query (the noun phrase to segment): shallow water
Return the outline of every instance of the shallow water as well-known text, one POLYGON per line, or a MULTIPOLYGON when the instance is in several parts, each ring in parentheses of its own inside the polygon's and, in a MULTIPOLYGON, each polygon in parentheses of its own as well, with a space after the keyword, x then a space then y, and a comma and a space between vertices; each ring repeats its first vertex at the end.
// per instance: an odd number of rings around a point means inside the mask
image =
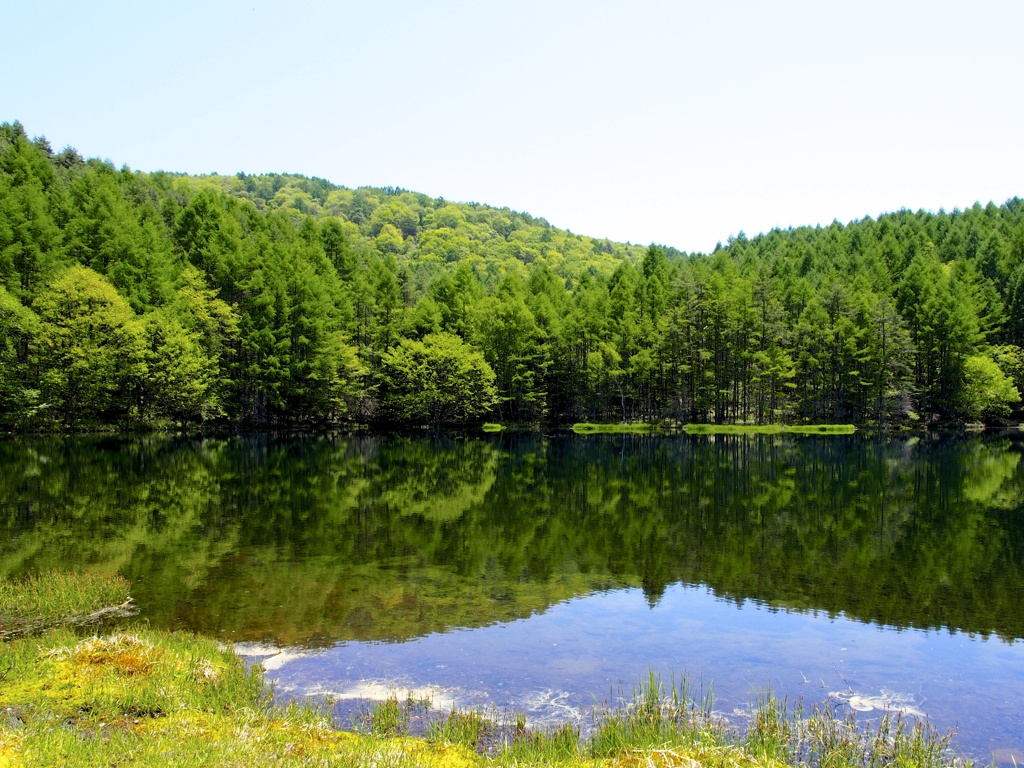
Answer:
MULTIPOLYGON (((1012 681, 1024 680, 1024 654, 1020 644, 933 630, 889 631, 847 618, 778 611, 720 600, 704 588, 671 586, 653 608, 638 588, 591 595, 558 604, 540 616, 482 628, 439 633, 397 643, 347 642, 268 665, 277 693, 284 698, 333 696, 340 720, 356 716, 361 706, 396 694, 400 699, 429 697, 434 708, 444 711, 455 705, 526 714, 529 723, 542 726, 573 720, 586 727, 591 709, 623 699, 653 673, 667 685, 685 680, 697 700, 711 692, 714 710, 740 726, 749 708, 769 689, 775 696, 856 708, 862 721, 877 719, 885 712, 924 717, 943 731, 957 725, 960 746, 978 757, 1017 746, 1024 729, 1024 690, 1012 681)), ((253 661, 275 659, 241 648, 253 661)))
POLYGON ((192 629, 238 643, 239 652, 265 665, 281 697, 333 696, 340 720, 391 692, 431 698, 434 707, 477 706, 524 713, 536 726, 576 719, 585 725, 591 708, 627 696, 653 672, 667 681, 685 679, 695 697, 713 690, 714 709, 736 722, 763 692, 856 710, 860 719, 879 718, 883 707, 960 732, 956 744, 978 760, 1002 759, 1024 748, 1024 472, 1020 434, 965 438, 768 437, 602 437, 457 439, 248 437, 223 440, 8 440, 0 446, 0 574, 56 567, 118 571, 130 579, 145 619, 155 626, 192 629))

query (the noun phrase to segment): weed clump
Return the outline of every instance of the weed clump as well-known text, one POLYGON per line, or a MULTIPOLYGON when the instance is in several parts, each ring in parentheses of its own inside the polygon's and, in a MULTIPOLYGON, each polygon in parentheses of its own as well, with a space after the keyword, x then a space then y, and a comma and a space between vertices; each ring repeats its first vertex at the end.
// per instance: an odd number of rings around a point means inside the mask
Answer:
POLYGON ((29 575, 17 580, 0 580, 0 641, 42 631, 57 626, 85 626, 98 624, 106 620, 130 617, 135 611, 127 580, 117 575, 89 574, 73 574, 57 572, 29 575))

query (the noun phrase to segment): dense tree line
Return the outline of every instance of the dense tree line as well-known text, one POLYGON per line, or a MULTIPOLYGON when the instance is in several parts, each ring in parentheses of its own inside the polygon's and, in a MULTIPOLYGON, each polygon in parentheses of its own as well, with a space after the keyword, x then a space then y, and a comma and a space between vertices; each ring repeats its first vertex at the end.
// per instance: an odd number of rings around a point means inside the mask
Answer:
POLYGON ((644 420, 742 422, 930 423, 1019 417, 1024 368, 1024 200, 937 213, 903 211, 849 223, 734 237, 710 254, 688 254, 656 246, 645 248, 575 235, 526 214, 472 203, 458 204, 395 188, 344 189, 321 179, 276 174, 196 177, 167 173, 141 173, 53 148, 17 123, 0 125, 0 423, 8 428, 71 429, 100 425, 327 425, 354 421, 434 424, 485 419, 516 421, 644 420))

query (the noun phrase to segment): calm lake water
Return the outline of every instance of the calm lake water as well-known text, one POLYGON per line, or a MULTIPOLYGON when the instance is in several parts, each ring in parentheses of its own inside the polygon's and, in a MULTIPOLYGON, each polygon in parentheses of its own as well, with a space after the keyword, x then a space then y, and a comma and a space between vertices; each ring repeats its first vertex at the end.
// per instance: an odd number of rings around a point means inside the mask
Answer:
POLYGON ((341 720, 388 692, 428 691, 437 706, 479 706, 526 714, 535 725, 587 718, 591 708, 630 693, 651 674, 688 681, 694 696, 713 689, 714 709, 737 722, 763 692, 857 710, 859 719, 879 718, 885 706, 958 732, 957 745, 983 762, 1024 753, 1024 435, 1011 433, 970 437, 576 437, 506 436, 458 439, 392 437, 176 439, 10 439, 0 442, 0 576, 56 568, 118 572, 130 579, 144 619, 155 627, 188 629, 234 642, 242 654, 264 665, 280 696, 335 696, 341 720))

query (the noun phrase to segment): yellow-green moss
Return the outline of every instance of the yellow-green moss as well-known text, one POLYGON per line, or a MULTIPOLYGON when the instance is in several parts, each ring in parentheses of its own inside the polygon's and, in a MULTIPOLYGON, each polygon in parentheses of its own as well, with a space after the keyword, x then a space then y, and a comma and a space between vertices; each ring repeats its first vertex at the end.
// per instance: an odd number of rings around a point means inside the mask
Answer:
POLYGON ((718 759, 696 745, 638 749, 622 748, 601 756, 589 755, 574 742, 570 751, 503 751, 491 756, 480 755, 465 745, 447 743, 440 728, 431 739, 335 731, 327 714, 299 706, 269 707, 258 672, 247 673, 240 659, 217 643, 188 635, 140 630, 84 639, 67 630, 57 630, 42 636, 0 644, 0 669, 7 669, 0 700, 7 721, 0 720, 0 768, 61 765, 73 768, 101 765, 189 766, 267 765, 282 766, 392 766, 396 768, 467 768, 504 765, 560 765, 581 768, 629 768, 633 766, 691 766, 698 755, 705 765, 755 766, 736 750, 718 759))
POLYGON ((246 671, 243 662, 229 650, 212 641, 191 636, 155 632, 125 633, 82 639, 65 628, 37 638, 27 638, 0 645, 0 669, 9 668, 8 679, 0 689, 0 706, 19 711, 45 711, 63 719, 86 715, 111 721, 121 716, 154 715, 187 708, 222 711, 259 703, 264 695, 260 675, 246 671))
POLYGON ((69 768, 84 768, 98 765, 199 766, 379 766, 439 768, 470 768, 479 764, 479 757, 465 749, 407 737, 386 739, 331 730, 326 717, 311 723, 303 716, 286 713, 279 716, 255 711, 230 715, 186 711, 140 721, 123 720, 85 728, 30 728, 27 736, 8 754, 9 766, 65 766, 69 768))
POLYGON ((404 737, 385 738, 334 731, 328 717, 305 707, 273 708, 268 705, 259 672, 247 672, 237 655, 211 641, 186 635, 141 631, 82 639, 64 629, 40 637, 0 644, 0 669, 7 669, 5 684, 0 689, 0 707, 7 712, 7 723, 0 722, 0 766, 133 764, 163 766, 250 765, 380 765, 467 768, 479 763, 478 757, 464 748, 404 737))

